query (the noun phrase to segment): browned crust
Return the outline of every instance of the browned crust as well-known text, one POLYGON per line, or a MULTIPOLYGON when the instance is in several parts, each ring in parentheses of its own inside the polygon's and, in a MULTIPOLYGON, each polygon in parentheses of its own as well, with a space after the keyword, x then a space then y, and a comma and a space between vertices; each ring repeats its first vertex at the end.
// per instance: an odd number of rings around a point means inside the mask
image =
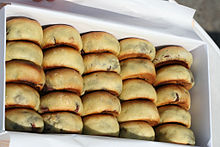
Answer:
POLYGON ((119 112, 115 110, 106 109, 102 111, 100 111, 92 112, 82 116, 84 117, 92 115, 103 114, 104 115, 105 114, 112 115, 116 117, 119 115, 119 112))
POLYGON ((118 41, 120 42, 124 40, 131 40, 129 39, 133 40, 133 39, 145 41, 150 42, 147 40, 142 38, 134 37, 129 37, 121 39, 118 41))
POLYGON ((35 44, 40 47, 40 42, 36 41, 37 40, 32 40, 28 38, 23 38, 21 39, 7 39, 8 42, 17 41, 27 42, 31 42, 35 44))
POLYGON ((106 114, 100 113, 102 114, 98 113, 100 114, 89 115, 87 116, 83 116, 83 120, 86 119, 88 119, 92 117, 98 117, 109 116, 113 118, 116 118, 112 115, 110 114, 106 114))
POLYGON ((156 85, 154 82, 154 86, 161 86, 169 84, 175 84, 180 85, 187 89, 188 90, 190 90, 192 87, 192 83, 188 83, 186 80, 182 79, 177 79, 179 80, 169 80, 157 83, 156 85))
POLYGON ((125 100, 121 99, 119 100, 123 101, 134 100, 148 100, 154 103, 155 99, 154 98, 144 97, 133 97, 125 100))
POLYGON ((123 81, 129 79, 136 79, 136 78, 145 80, 146 81, 151 84, 153 84, 154 83, 156 79, 156 75, 148 73, 142 73, 138 74, 134 74, 125 76, 122 78, 123 81))
POLYGON ((116 56, 118 56, 118 53, 111 49, 101 49, 89 51, 84 51, 86 50, 82 49, 82 53, 83 51, 82 55, 92 54, 101 53, 111 53, 115 55, 116 56))
POLYGON ((189 69, 190 69, 189 63, 188 65, 186 62, 185 62, 181 60, 169 60, 155 64, 155 68, 159 69, 159 68, 164 66, 167 65, 177 65, 175 64, 180 65, 181 65, 189 69))
POLYGON ((54 47, 56 47, 64 45, 68 47, 72 47, 74 49, 78 51, 80 51, 80 49, 78 45, 77 44, 73 44, 66 42, 59 42, 57 39, 56 42, 51 44, 47 44, 43 46, 42 45, 42 50, 48 49, 54 47))
POLYGON ((34 105, 28 105, 14 104, 5 104, 5 108, 7 109, 8 108, 24 108, 36 110, 33 108, 35 108, 34 105))
POLYGON ((118 57, 119 61, 126 60, 124 59, 137 58, 142 58, 152 60, 152 59, 149 55, 142 53, 126 53, 128 54, 120 55, 118 57))
POLYGON ((38 112, 41 114, 48 113, 48 112, 52 113, 57 112, 71 112, 76 114, 81 115, 81 113, 79 113, 75 110, 68 109, 64 108, 63 109, 59 108, 61 109, 55 108, 57 109, 52 109, 41 107, 40 107, 38 112))
POLYGON ((43 88, 44 84, 36 84, 36 82, 32 81, 28 80, 30 81, 18 80, 7 80, 6 82, 8 83, 6 84, 11 83, 20 84, 24 84, 29 86, 37 90, 37 91, 41 91, 43 88))
POLYGON ((48 87, 45 83, 45 85, 42 91, 44 92, 42 93, 48 93, 54 91, 59 91, 57 90, 62 91, 72 92, 79 96, 81 96, 81 93, 82 89, 78 88, 79 89, 75 88, 64 88, 66 87, 62 88, 58 88, 48 87))
POLYGON ((95 90, 86 90, 85 93, 86 94, 93 92, 100 91, 105 91, 110 93, 115 96, 119 96, 119 93, 117 91, 105 89, 97 89, 95 90))
POLYGON ((118 122, 121 124, 122 123, 128 122, 141 121, 147 122, 150 126, 157 126, 159 123, 160 119, 154 120, 146 118, 141 118, 143 119, 138 119, 126 121, 122 121, 118 122))

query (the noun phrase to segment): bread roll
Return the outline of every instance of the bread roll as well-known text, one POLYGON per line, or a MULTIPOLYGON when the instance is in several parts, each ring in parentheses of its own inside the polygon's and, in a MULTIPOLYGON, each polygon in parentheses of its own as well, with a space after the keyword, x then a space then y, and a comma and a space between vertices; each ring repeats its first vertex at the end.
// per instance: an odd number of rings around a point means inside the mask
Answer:
POLYGON ((43 119, 45 124, 44 131, 44 132, 49 133, 81 133, 83 128, 83 125, 81 117, 75 114, 68 112, 56 112, 52 113, 48 113, 42 114, 43 119))
POLYGON ((184 126, 176 124, 165 124, 156 128, 155 132, 156 134, 156 141, 166 142, 173 143, 182 144, 191 145, 195 145, 195 137, 192 131, 184 126))
POLYGON ((84 66, 83 59, 80 53, 72 48, 68 47, 56 47, 45 51, 44 53, 43 66, 44 69, 48 69, 64 67, 71 68, 77 71, 81 74, 83 74, 84 70, 84 66))
POLYGON ((43 40, 43 31, 41 25, 35 20, 23 17, 15 17, 17 18, 13 18, 7 21, 6 26, 6 40, 11 41, 20 40, 24 40, 33 42, 39 45, 41 45, 43 40))
POLYGON ((121 103, 121 112, 119 116, 118 115, 118 120, 120 123, 130 121, 145 121, 152 126, 154 126, 158 124, 160 120, 159 114, 156 106, 153 102, 145 100, 134 100, 130 101, 126 101, 121 103))
POLYGON ((67 92, 52 92, 48 94, 41 97, 40 107, 39 109, 39 113, 52 112, 62 111, 66 111, 73 112, 80 115, 83 113, 83 105, 81 100, 80 97, 73 93, 67 92))
POLYGON ((154 86, 159 86, 169 84, 178 84, 184 86, 187 90, 191 89, 194 85, 194 78, 191 71, 183 66, 179 65, 170 65, 161 68, 157 71, 157 75, 156 80, 154 84, 154 86))
POLYGON ((156 50, 154 46, 148 41, 143 39, 135 38, 125 38, 120 41, 120 49, 119 60, 122 60, 130 58, 146 58, 152 61, 154 59, 156 52, 156 50))
POLYGON ((46 81, 45 85, 44 92, 54 91, 57 90, 61 90, 73 92, 80 96, 83 92, 83 80, 80 74, 74 70, 72 69, 64 68, 61 68, 52 70, 46 72, 46 81))
POLYGON ((124 80, 134 78, 138 78, 143 79, 150 83, 150 84, 154 83, 154 82, 156 78, 156 74, 154 65, 150 60, 144 59, 128 59, 120 62, 121 68, 121 74, 122 80, 124 80))
POLYGON ((157 99, 156 104, 158 107, 170 104, 174 104, 179 106, 185 109, 185 110, 189 110, 190 108, 191 101, 190 94, 184 87, 177 85, 167 85, 165 86, 159 87, 157 90, 157 99))
POLYGON ((89 54, 84 56, 83 58, 85 66, 85 74, 100 71, 110 71, 115 72, 119 74, 120 74, 120 64, 118 58, 114 55, 110 53, 99 53, 97 54, 89 54))
POLYGON ((117 116, 118 116, 121 111, 121 107, 119 99, 111 94, 107 92, 101 91, 96 91, 98 92, 94 92, 84 95, 82 98, 83 107, 84 109, 83 116, 94 114, 102 113, 106 113, 111 114, 117 116))
POLYGON ((40 47, 35 44, 30 42, 18 41, 13 41, 11 42, 7 42, 6 47, 6 59, 4 60, 8 61, 16 59, 20 59, 30 61, 40 66, 42 65, 43 59, 43 53, 40 47))
POLYGON ((153 62, 154 63, 156 68, 166 65, 173 64, 179 64, 185 66, 186 68, 190 68, 193 62, 193 57, 191 53, 184 48, 179 46, 169 46, 161 49, 156 52, 156 56, 153 62))
POLYGON ((131 79, 123 81, 123 87, 121 95, 118 97, 122 100, 126 100, 139 99, 147 99, 153 101, 155 103, 157 99, 156 91, 155 90, 153 86, 144 80, 138 79, 131 79))
POLYGON ((43 69, 39 66, 36 65, 31 62, 26 61, 22 60, 11 60, 13 61, 6 62, 6 82, 24 83, 29 85, 37 89, 38 90, 42 90, 43 87, 45 83, 45 75, 43 69))
POLYGON ((8 83, 7 85, 6 83, 5 101, 5 107, 8 108, 19 108, 17 107, 29 108, 33 109, 37 111, 39 109, 40 101, 40 96, 36 90, 26 85, 22 84, 8 83))
POLYGON ((92 135, 109 136, 118 136, 119 134, 119 125, 116 118, 114 116, 105 114, 98 114, 96 115, 90 115, 83 118, 83 122, 84 126, 83 131, 84 134, 92 135))
POLYGON ((46 26, 43 30, 43 42, 41 47, 44 49, 46 48, 53 47, 60 45, 66 45, 72 47, 78 51, 81 51, 82 47, 82 41, 79 33, 73 26, 61 24, 58 24, 54 25, 46 26))
POLYGON ((83 77, 84 83, 84 88, 85 92, 88 92, 100 90, 104 90, 109 92, 113 94, 119 96, 122 90, 122 81, 120 75, 116 74, 118 73, 108 72, 95 72, 97 73, 92 73, 83 77))
POLYGON ((88 53, 99 53, 108 52, 112 53, 117 56, 119 55, 120 50, 120 46, 118 41, 113 35, 106 32, 90 32, 82 35, 83 47, 83 52, 87 54, 88 53))
POLYGON ((7 131, 15 131, 32 132, 37 132, 39 133, 43 131, 44 127, 44 123, 42 117, 36 112, 32 110, 28 109, 8 109, 10 110, 6 110, 5 115, 5 127, 7 131))

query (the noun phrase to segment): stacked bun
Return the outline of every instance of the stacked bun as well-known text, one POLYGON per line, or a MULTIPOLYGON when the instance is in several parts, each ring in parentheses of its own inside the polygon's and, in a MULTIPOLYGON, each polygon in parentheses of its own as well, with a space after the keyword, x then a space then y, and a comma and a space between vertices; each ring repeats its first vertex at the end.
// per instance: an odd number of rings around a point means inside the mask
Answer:
POLYGON ((115 136, 119 136, 119 125, 116 117, 120 114, 121 110, 120 99, 119 101, 118 97, 121 93, 122 89, 122 81, 120 75, 120 66, 119 61, 117 57, 119 55, 120 49, 119 43, 117 39, 112 35, 108 33, 104 32, 90 32, 82 35, 83 47, 82 51, 85 68, 84 77, 84 91, 85 93, 82 98, 83 106, 84 106, 83 119, 84 126, 83 133, 93 135, 115 136))
POLYGON ((143 39, 135 38, 127 38, 120 41, 120 46, 121 50, 119 56, 121 68, 121 75, 123 82, 123 89, 121 94, 119 97, 121 101, 121 105, 122 109, 120 115, 118 116, 118 120, 120 124, 120 137, 129 138, 148 140, 154 140, 155 136, 155 133, 152 127, 158 124, 160 119, 158 111, 156 105, 157 97, 155 89, 152 85, 155 81, 156 77, 156 73, 154 65, 151 61, 154 59, 156 50, 154 46, 148 41, 143 39))
POLYGON ((45 83, 45 75, 41 66, 43 59, 43 54, 40 46, 43 40, 43 31, 41 25, 35 20, 27 18, 16 17, 18 18, 10 18, 7 22, 6 28, 7 30, 6 59, 6 81, 5 104, 6 111, 5 114, 5 118, 6 130, 15 131, 38 132, 42 132, 44 127, 44 123, 42 118, 37 112, 39 109, 40 102, 40 98, 39 91, 41 91, 45 83))
POLYGON ((191 116, 188 111, 190 108, 190 93, 187 91, 194 86, 194 79, 192 74, 190 70, 193 60, 192 54, 188 51, 182 47, 176 46, 169 46, 160 49, 157 51, 155 59, 153 61, 157 69, 157 76, 156 80, 154 84, 157 88, 157 100, 156 104, 160 115, 160 125, 156 129, 156 140, 159 141, 175 143, 182 144, 186 144, 195 145, 195 138, 193 132, 189 129, 191 126, 191 116))
POLYGON ((63 25, 58 24, 56 25, 52 25, 44 26, 43 33, 43 37, 42 48, 44 52, 43 64, 42 65, 45 71, 46 82, 42 94, 41 101, 40 105, 39 112, 43 118, 45 126, 44 128, 44 132, 51 133, 81 133, 83 126, 81 116, 83 112, 83 107, 82 102, 80 97, 83 92, 83 81, 82 76, 84 69, 83 59, 80 53, 82 46, 82 41, 79 32, 73 27, 69 25, 63 25))

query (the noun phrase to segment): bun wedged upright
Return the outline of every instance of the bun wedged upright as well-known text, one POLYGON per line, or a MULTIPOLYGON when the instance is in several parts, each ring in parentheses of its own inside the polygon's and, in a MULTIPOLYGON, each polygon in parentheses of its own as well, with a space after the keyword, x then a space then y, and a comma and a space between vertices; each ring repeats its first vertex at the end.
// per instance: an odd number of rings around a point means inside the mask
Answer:
POLYGON ((9 41, 24 40, 33 42, 39 45, 41 45, 43 40, 43 31, 41 25, 35 20, 23 17, 16 17, 11 19, 6 22, 6 40, 9 41))
POLYGON ((148 41, 143 39, 137 38, 125 38, 120 41, 120 53, 118 57, 120 61, 125 59, 132 58, 144 58, 148 59, 152 61, 154 59, 156 52, 156 50, 154 46, 148 41))
POLYGON ((21 83, 27 84, 37 89, 38 90, 42 90, 43 87, 45 83, 45 75, 43 69, 39 66, 34 64, 34 63, 22 60, 14 60, 6 62, 6 82, 21 83))
POLYGON ((120 46, 118 40, 112 34, 105 32, 89 32, 84 34, 80 37, 82 37, 83 47, 83 51, 85 54, 92 53, 99 53, 108 52, 114 54, 116 56, 118 56, 120 51, 120 46))
POLYGON ((66 45, 72 47, 78 51, 81 51, 82 47, 82 41, 79 33, 73 26, 62 24, 57 24, 53 25, 47 26, 43 29, 43 42, 41 46, 44 49, 61 45, 66 45))
POLYGON ((72 48, 68 47, 56 47, 45 51, 44 54, 43 65, 42 65, 45 70, 49 69, 56 68, 64 67, 73 69, 77 71, 82 75, 84 71, 84 66, 83 59, 80 53, 72 48))
POLYGON ((30 108, 36 111, 39 109, 40 101, 40 96, 36 90, 29 86, 22 84, 8 83, 7 85, 6 83, 5 101, 5 107, 8 108, 30 108))
POLYGON ((38 45, 35 44, 30 42, 20 41, 10 41, 12 42, 7 42, 6 47, 6 57, 5 61, 9 61, 11 60, 18 59, 30 61, 40 66, 42 65, 43 59, 43 53, 41 49, 38 45))
POLYGON ((6 130, 11 131, 15 131, 32 132, 38 132, 38 133, 42 132, 44 128, 44 124, 43 119, 38 113, 32 110, 28 109, 22 109, 18 108, 20 109, 12 109, 6 110, 5 115, 5 126, 6 130))

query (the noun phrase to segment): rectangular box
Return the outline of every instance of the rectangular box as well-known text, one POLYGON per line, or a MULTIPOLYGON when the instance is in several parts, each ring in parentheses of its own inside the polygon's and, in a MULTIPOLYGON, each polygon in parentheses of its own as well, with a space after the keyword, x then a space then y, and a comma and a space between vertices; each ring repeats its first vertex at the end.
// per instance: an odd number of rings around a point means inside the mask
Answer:
MULTIPOLYGON (((194 62, 191 69, 195 78, 195 86, 190 90, 191 96, 191 107, 190 111, 192 116, 192 126, 191 128, 195 134, 196 140, 196 145, 201 146, 207 146, 211 138, 211 125, 210 98, 209 77, 208 53, 207 46, 203 42, 187 38, 182 38, 180 37, 149 30, 143 27, 123 22, 129 22, 129 17, 123 15, 106 12, 103 14, 108 15, 114 15, 117 19, 106 20, 103 18, 98 18, 93 15, 85 15, 77 13, 66 13, 28 6, 16 4, 13 3, 12 5, 8 5, 0 9, 0 70, 0 98, 1 96, 0 103, 1 107, 0 112, 0 130, 5 132, 4 121, 5 117, 4 116, 5 109, 4 104, 5 76, 5 67, 4 63, 6 38, 6 25, 6 18, 12 16, 23 16, 32 18, 38 20, 42 25, 51 24, 68 24, 73 26, 81 33, 91 31, 105 31, 111 33, 119 39, 129 37, 137 37, 146 39, 153 43, 155 46, 168 45, 180 45, 192 52, 194 58, 194 62)), ((103 145, 107 142, 112 145, 123 146, 127 145, 132 146, 132 144, 136 146, 182 146, 180 145, 173 144, 127 139, 123 139, 104 137, 94 137, 83 135, 59 135, 54 138, 61 139, 71 138, 70 136, 77 138, 77 141, 71 140, 72 144, 79 142, 83 143, 90 142, 94 145, 103 145)), ((55 136, 53 135, 38 134, 16 133, 10 133, 13 135, 34 137, 37 139, 47 136, 49 140, 55 136)), ((33 140, 29 140, 30 142, 34 141, 33 137, 33 140)))

